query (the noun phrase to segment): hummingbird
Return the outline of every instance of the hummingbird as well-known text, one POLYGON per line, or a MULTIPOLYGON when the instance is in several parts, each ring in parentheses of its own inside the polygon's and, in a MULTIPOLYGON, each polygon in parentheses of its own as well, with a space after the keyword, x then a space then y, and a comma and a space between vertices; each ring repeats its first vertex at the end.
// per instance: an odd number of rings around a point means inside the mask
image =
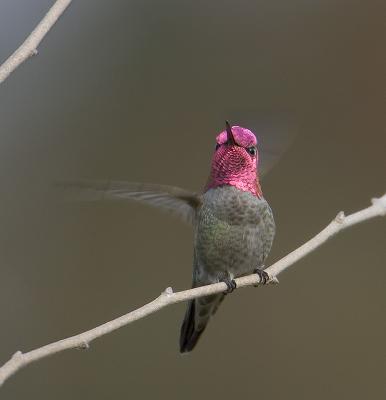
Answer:
POLYGON ((231 126, 226 120, 226 129, 217 135, 209 177, 202 193, 194 193, 177 187, 156 184, 113 181, 107 184, 100 184, 84 181, 76 184, 77 188, 90 190, 95 194, 102 194, 104 199, 124 199, 140 201, 171 212, 193 227, 194 234, 192 288, 219 282, 224 282, 227 286, 226 292, 195 299, 189 301, 181 329, 179 347, 182 354, 193 350, 211 318, 215 313, 226 295, 236 288, 235 278, 255 273, 259 275, 262 283, 267 283, 268 275, 264 271, 264 262, 270 251, 275 233, 275 224, 271 208, 263 196, 259 176, 259 156, 257 138, 251 130, 238 126, 231 126))

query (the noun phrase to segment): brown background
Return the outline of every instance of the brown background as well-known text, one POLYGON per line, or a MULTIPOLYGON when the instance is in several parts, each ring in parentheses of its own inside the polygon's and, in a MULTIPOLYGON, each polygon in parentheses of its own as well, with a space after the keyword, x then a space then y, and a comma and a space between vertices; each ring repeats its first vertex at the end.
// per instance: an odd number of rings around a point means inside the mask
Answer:
MULTIPOLYGON (((0 201, 0 361, 5 362, 15 350, 28 350, 87 329, 142 305, 171 284, 176 291, 190 285, 192 242, 191 230, 176 220, 144 206, 127 203, 64 204, 51 188, 52 182, 59 179, 104 178, 169 183, 200 191, 206 179, 215 136, 226 118, 256 130, 262 144, 283 132, 294 138, 291 146, 263 182, 263 190, 275 213, 278 230, 270 261, 276 260, 320 230, 341 208, 348 212, 367 206, 371 197, 385 193, 385 78, 383 1, 110 1, 75 1, 39 49, 41 54, 20 67, 0 88, 0 174, 2 191, 0 201)), ((386 220, 379 219, 348 230, 283 274, 279 287, 240 290, 228 299, 210 326, 195 352, 183 358, 177 352, 178 332, 185 305, 175 305, 97 341, 86 351, 70 351, 32 365, 17 374, 0 389, 2 399, 198 398, 327 399, 385 399, 385 254, 386 220)), ((0 4, 0 59, 4 59, 17 47, 54 1, 2 0, 0 4)))

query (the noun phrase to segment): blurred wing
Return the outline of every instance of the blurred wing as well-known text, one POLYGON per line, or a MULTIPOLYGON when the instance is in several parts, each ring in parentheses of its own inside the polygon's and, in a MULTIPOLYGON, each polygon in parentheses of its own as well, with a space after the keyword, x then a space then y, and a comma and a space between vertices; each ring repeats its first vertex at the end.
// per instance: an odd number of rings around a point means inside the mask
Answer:
POLYGON ((275 132, 275 135, 260 135, 261 139, 260 138, 261 143, 259 146, 259 158, 260 156, 259 165, 259 172, 261 177, 265 176, 278 162, 283 155, 288 149, 290 145, 291 141, 284 131, 280 134, 275 132))
POLYGON ((187 223, 193 223, 197 210, 201 204, 201 200, 200 196, 196 194, 177 187, 147 183, 136 183, 121 181, 86 181, 62 182, 56 184, 72 194, 71 198, 80 201, 95 201, 116 199, 138 201, 167 211, 177 216, 187 223))

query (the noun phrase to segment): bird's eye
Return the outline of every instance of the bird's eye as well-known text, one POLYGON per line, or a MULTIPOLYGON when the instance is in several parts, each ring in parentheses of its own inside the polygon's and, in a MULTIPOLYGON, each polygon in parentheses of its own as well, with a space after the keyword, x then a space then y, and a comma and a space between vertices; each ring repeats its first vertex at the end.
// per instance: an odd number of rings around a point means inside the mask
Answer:
POLYGON ((256 147, 252 146, 250 147, 249 147, 246 149, 248 153, 252 156, 255 156, 257 152, 257 151, 256 147))
POLYGON ((219 142, 218 144, 217 142, 215 149, 216 149, 217 151, 220 146, 219 142))

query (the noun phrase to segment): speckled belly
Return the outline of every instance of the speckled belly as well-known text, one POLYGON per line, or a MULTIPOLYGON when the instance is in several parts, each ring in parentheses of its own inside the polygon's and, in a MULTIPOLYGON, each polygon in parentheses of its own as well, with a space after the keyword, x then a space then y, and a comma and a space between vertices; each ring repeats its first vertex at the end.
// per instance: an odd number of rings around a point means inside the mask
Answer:
POLYGON ((259 199, 248 193, 240 191, 232 187, 227 186, 209 190, 204 196, 203 205, 199 213, 195 233, 195 261, 198 281, 214 281, 229 277, 235 277, 251 273, 255 269, 262 265, 271 247, 275 229, 274 222, 270 208, 264 199, 259 199))

